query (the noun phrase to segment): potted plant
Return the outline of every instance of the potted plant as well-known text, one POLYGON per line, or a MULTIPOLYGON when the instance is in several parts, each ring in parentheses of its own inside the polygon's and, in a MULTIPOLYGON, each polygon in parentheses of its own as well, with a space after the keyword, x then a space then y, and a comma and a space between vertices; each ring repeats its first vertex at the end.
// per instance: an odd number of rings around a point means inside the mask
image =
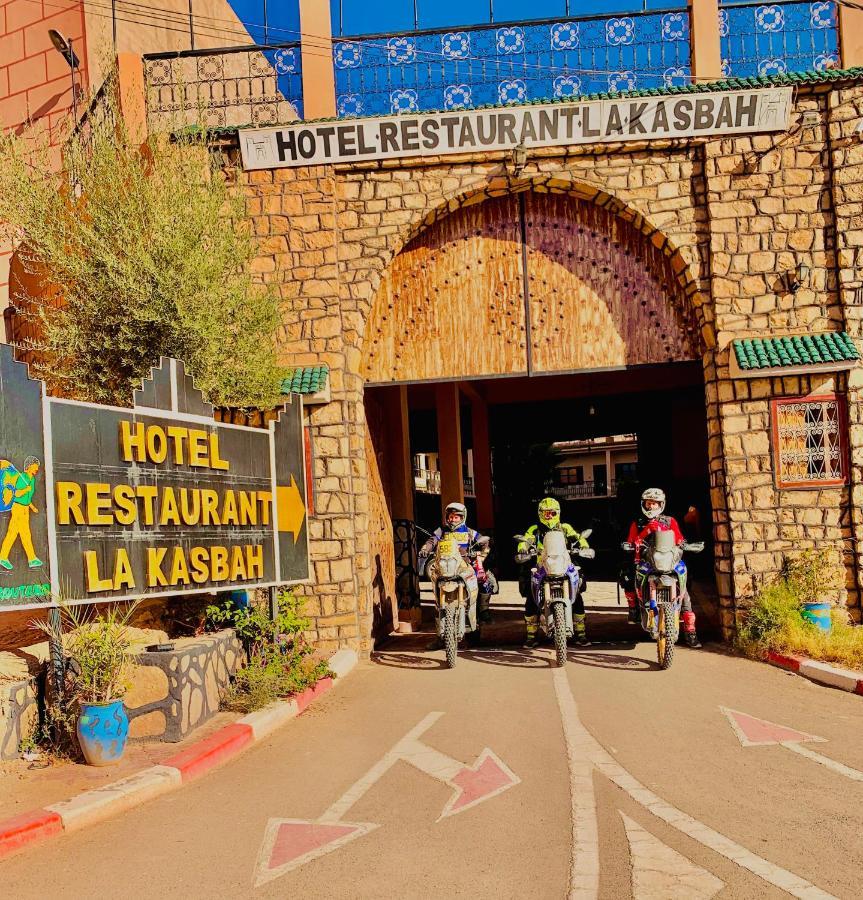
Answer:
POLYGON ((82 613, 79 608, 63 607, 60 628, 56 629, 47 623, 35 623, 62 647, 74 695, 65 698, 67 703, 75 703, 77 710, 76 729, 79 745, 87 763, 94 766, 105 766, 117 763, 123 755, 128 735, 129 722, 123 701, 133 663, 128 653, 131 643, 127 625, 135 606, 124 609, 113 607, 96 612, 82 613))
POLYGON ((823 549, 818 551, 806 550, 785 560, 784 577, 798 594, 801 614, 805 620, 823 632, 828 633, 832 630, 832 610, 835 604, 833 600, 842 584, 842 568, 835 552, 829 549, 823 549))

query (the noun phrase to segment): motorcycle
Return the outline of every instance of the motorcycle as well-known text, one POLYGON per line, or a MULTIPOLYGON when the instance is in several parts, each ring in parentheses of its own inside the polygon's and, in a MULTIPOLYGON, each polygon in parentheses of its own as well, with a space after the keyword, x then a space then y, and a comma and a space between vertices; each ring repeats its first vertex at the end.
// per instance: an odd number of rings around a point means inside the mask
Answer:
MULTIPOLYGON (((516 562, 526 563, 537 556, 537 564, 531 573, 531 585, 537 606, 540 610, 540 628, 554 642, 557 666, 565 666, 567 659, 567 640, 574 635, 572 607, 575 599, 585 583, 580 570, 573 558, 593 559, 596 551, 589 548, 569 547, 564 532, 552 530, 546 533, 543 539, 542 549, 538 554, 535 535, 515 535, 516 541, 527 545, 525 550, 516 554, 516 562)), ((591 533, 591 529, 586 529, 581 536, 587 538, 591 533)))
MULTIPOLYGON (((659 531, 651 533, 645 542, 639 545, 641 549, 640 559, 636 563, 635 587, 641 618, 641 627, 656 641, 658 662, 662 669, 669 669, 673 660, 674 646, 679 637, 682 602, 687 590, 687 569, 683 559, 683 552, 701 552, 704 548, 704 542, 677 544, 672 531, 659 531)), ((638 548, 634 543, 624 542, 621 546, 624 551, 635 552, 638 548)))
POLYGON ((437 632, 444 645, 448 667, 453 668, 456 664, 458 643, 466 634, 477 630, 477 603, 479 592, 477 573, 471 562, 487 550, 488 542, 471 544, 468 550, 469 562, 463 555, 456 539, 450 535, 445 535, 437 544, 434 555, 425 568, 432 585, 435 598, 436 614, 435 620, 437 632))

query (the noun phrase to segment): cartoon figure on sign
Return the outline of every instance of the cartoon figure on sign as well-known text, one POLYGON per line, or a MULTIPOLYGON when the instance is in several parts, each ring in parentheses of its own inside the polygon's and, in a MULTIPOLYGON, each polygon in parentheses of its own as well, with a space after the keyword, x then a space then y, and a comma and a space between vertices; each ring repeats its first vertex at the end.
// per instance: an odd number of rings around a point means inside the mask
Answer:
POLYGON ((29 568, 38 568, 44 564, 35 554, 30 529, 30 514, 39 512, 31 502, 36 488, 36 478, 41 465, 39 459, 34 456, 28 456, 24 462, 23 471, 19 471, 7 460, 0 460, 0 512, 9 512, 9 523, 0 550, 0 567, 10 571, 13 567, 9 557, 16 540, 20 539, 22 547, 27 556, 29 568))

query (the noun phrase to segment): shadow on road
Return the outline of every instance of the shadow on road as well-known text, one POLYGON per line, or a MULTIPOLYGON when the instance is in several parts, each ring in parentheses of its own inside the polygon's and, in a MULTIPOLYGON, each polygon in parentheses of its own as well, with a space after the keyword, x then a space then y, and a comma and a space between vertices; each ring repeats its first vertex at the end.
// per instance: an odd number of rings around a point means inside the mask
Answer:
POLYGON ((647 671, 661 671, 661 668, 657 662, 627 655, 613 654, 598 652, 568 650, 568 661, 577 665, 642 672, 647 671))
POLYGON ((379 651, 371 653, 371 661, 376 664, 391 667, 433 671, 447 668, 445 660, 436 656, 414 652, 396 652, 379 651))

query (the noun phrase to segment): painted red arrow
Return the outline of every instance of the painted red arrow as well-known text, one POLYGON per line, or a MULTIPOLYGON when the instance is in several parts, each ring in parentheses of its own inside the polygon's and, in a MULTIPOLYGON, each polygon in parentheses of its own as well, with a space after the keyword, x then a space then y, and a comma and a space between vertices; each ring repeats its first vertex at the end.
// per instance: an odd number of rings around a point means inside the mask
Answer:
POLYGON ((806 742, 825 742, 823 738, 788 727, 757 718, 742 712, 726 708, 720 707, 721 711, 725 714, 740 742, 744 747, 806 742))
POLYGON ((512 787, 520 781, 490 749, 485 749, 473 766, 464 768, 446 782, 456 789, 456 793, 444 808, 440 818, 459 813, 512 787))
POLYGON ((322 856, 369 832, 379 826, 371 823, 324 822, 290 819, 270 819, 256 867, 256 887, 264 884, 312 860, 322 856))

